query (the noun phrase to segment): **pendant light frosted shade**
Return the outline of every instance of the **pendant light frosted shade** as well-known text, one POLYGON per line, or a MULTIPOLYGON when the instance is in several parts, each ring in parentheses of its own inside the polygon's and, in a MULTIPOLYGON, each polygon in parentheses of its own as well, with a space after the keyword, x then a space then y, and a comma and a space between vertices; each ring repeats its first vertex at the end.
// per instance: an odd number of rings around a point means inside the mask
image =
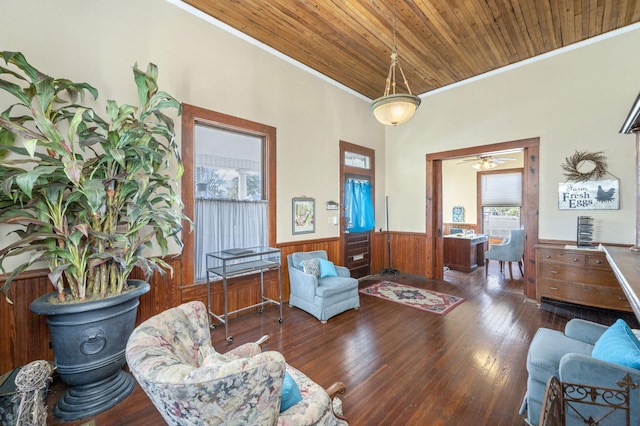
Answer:
POLYGON ((396 40, 396 6, 394 0, 393 5, 393 24, 391 61, 384 92, 382 97, 375 99, 370 105, 370 109, 373 113, 375 117, 381 124, 394 126, 405 123, 412 118, 415 112, 421 103, 421 99, 417 96, 412 94, 408 83, 398 59, 396 40), (408 93, 396 93, 396 69, 399 71, 408 93))
POLYGON ((397 125, 402 124, 411 119, 421 102, 420 98, 411 94, 391 94, 379 98, 373 101, 370 105, 370 109, 373 113, 376 119, 381 123, 385 125, 397 125))

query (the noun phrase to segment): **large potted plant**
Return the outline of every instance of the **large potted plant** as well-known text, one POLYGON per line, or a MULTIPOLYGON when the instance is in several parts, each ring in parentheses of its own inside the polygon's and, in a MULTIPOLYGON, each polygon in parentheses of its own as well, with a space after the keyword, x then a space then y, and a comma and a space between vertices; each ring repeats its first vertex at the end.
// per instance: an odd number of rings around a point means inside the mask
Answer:
POLYGON ((171 238, 181 248, 179 233, 185 219, 176 183, 183 171, 175 138, 173 119, 163 111, 173 109, 180 113, 181 104, 168 94, 157 89, 157 67, 151 63, 145 72, 134 65, 133 71, 140 106, 118 105, 115 101, 107 100, 105 120, 93 110, 99 92, 91 85, 48 76, 30 65, 20 52, 0 52, 0 89, 13 97, 14 102, 0 110, 0 222, 8 232, 0 244, 0 268, 6 276, 2 289, 6 299, 12 280, 26 269, 42 265, 48 268, 48 277, 55 291, 34 301, 29 307, 33 312, 46 315, 52 338, 57 372, 70 387, 55 407, 56 416, 65 420, 84 418, 111 407, 128 395, 134 386, 133 377, 121 370, 125 363, 124 348, 134 325, 139 296, 150 290, 148 282, 127 279, 135 268, 141 269, 147 277, 156 270, 163 273, 171 267, 160 257, 167 254, 171 238), (115 325, 103 325, 105 319, 115 319, 115 325), (151 254, 156 246, 160 248, 161 256, 151 254))

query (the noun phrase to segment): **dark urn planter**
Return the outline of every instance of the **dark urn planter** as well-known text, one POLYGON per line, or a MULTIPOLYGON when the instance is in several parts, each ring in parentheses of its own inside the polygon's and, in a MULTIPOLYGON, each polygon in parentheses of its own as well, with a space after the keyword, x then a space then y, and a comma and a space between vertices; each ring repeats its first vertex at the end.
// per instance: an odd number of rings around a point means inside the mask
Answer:
POLYGON ((70 421, 89 417, 113 407, 129 395, 133 389, 135 381, 130 374, 122 370, 126 362, 125 355, 126 343, 135 326, 139 297, 150 290, 150 284, 141 280, 129 280, 129 285, 135 285, 134 289, 119 295, 99 300, 72 304, 52 304, 47 302, 56 292, 42 296, 30 304, 30 311, 46 316, 51 336, 55 359, 56 372, 69 387, 54 407, 54 415, 61 420, 70 421))

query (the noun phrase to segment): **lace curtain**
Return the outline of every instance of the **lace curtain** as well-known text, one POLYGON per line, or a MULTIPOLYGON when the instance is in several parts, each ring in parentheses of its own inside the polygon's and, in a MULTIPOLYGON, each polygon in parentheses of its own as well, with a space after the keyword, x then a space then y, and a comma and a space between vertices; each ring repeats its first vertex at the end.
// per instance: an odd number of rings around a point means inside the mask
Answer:
POLYGON ((206 254, 227 249, 264 246, 268 246, 267 205, 267 201, 246 201, 195 199, 195 263, 194 272, 196 281, 206 281, 206 254))

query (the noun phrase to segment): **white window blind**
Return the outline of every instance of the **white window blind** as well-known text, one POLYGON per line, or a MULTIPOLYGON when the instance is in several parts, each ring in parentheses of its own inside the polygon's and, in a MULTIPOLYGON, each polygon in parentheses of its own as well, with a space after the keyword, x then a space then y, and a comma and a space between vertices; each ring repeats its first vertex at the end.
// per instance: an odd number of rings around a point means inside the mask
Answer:
POLYGON ((482 206, 522 206, 522 172, 508 172, 506 173, 493 173, 481 175, 481 194, 482 206))

